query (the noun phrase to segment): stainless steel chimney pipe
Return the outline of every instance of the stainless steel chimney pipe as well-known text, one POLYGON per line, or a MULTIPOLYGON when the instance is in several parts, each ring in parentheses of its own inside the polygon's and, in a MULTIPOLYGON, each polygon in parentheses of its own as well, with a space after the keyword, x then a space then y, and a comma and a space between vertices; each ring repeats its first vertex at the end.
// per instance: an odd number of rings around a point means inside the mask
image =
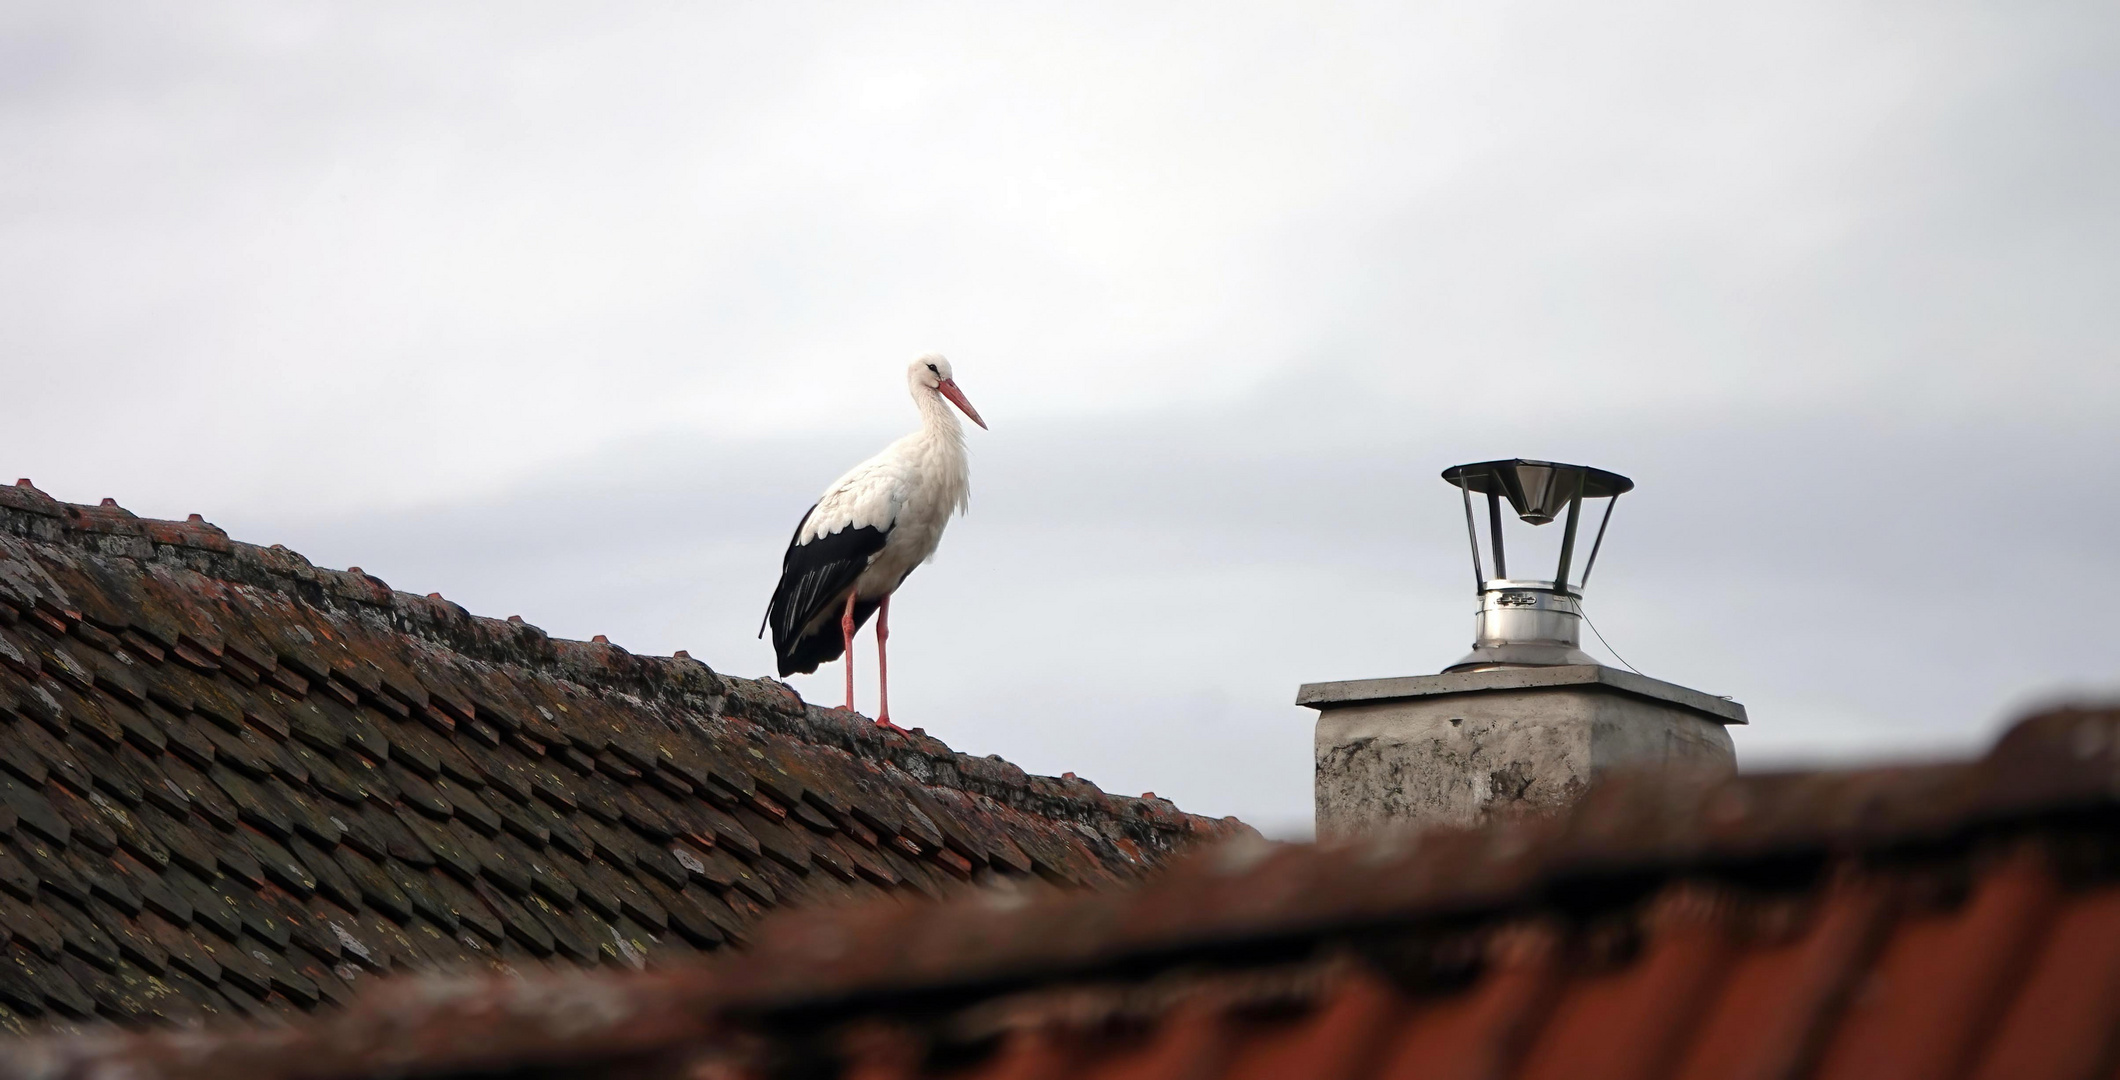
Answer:
POLYGON ((1631 479, 1601 469, 1529 459, 1510 459, 1455 466, 1442 472, 1443 479, 1461 489, 1475 571, 1478 604, 1472 653, 1443 670, 1453 672, 1516 666, 1553 666, 1597 663, 1580 648, 1581 621, 1580 590, 1593 569, 1616 498, 1633 487, 1631 479), (1500 505, 1505 498, 1519 519, 1536 527, 1563 518, 1562 541, 1552 580, 1509 576, 1500 505), (1569 584, 1584 499, 1608 499, 1580 582, 1569 584), (1493 579, 1485 576, 1471 495, 1486 495, 1493 579))

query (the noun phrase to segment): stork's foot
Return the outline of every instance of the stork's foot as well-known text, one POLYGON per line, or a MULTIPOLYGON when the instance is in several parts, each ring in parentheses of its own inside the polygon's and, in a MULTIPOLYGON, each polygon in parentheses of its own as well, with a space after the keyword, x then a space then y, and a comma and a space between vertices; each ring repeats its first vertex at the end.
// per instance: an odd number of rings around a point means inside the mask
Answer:
POLYGON ((875 722, 878 727, 910 738, 911 732, 892 723, 887 716, 877 717, 875 722))

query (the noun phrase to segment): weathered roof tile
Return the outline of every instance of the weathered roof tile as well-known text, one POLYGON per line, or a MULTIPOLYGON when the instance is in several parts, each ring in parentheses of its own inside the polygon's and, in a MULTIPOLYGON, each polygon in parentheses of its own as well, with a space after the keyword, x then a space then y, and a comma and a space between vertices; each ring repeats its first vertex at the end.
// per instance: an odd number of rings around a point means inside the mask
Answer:
MULTIPOLYGON (((205 522, 146 522, 114 506, 70 507, 18 486, 0 492, 0 832, 0 925, 18 962, 0 971, 0 1027, 102 1018, 144 1025, 243 1015, 258 1023, 345 999, 347 972, 586 963, 636 964, 739 941, 766 911, 793 903, 842 903, 888 891, 928 895, 975 863, 1018 875, 1067 859, 1101 867, 1118 849, 1067 837, 1042 816, 1059 802, 1008 766, 961 760, 933 739, 888 736, 832 711, 808 709, 782 685, 721 677, 693 659, 642 657, 611 645, 558 642, 521 622, 474 618, 446 600, 395 593, 373 575, 317 569, 292 552, 236 543, 205 522), (934 791, 899 768, 917 758, 922 776, 974 778, 979 794, 934 791)), ((1070 811, 1135 827, 1098 800, 1070 811)), ((1137 872, 1122 854, 1102 876, 1137 872)))

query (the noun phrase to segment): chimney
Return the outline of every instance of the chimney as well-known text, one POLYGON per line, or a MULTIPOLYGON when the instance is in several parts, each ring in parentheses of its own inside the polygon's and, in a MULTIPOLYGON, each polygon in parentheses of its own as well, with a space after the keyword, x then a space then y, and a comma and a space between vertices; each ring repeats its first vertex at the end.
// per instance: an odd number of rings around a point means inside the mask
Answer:
POLYGON ((1723 774, 1735 771, 1734 750, 1726 725, 1747 723, 1744 707, 1724 698, 1600 664, 1581 649, 1582 595, 1597 562, 1614 506, 1633 481, 1604 469, 1514 458, 1445 469, 1441 478, 1459 490, 1470 540, 1477 600, 1471 652, 1436 675, 1305 684, 1296 703, 1317 710, 1314 795, 1317 830, 1322 837, 1393 825, 1463 825, 1557 810, 1575 799, 1596 774, 1612 768, 1655 768, 1723 774), (1514 553, 1524 576, 1512 575, 1505 532, 1524 538, 1559 519, 1563 525, 1550 577, 1521 550, 1514 553), (1586 556, 1579 556, 1585 503, 1603 503, 1586 556), (1504 530, 1507 515, 1522 523, 1504 530))

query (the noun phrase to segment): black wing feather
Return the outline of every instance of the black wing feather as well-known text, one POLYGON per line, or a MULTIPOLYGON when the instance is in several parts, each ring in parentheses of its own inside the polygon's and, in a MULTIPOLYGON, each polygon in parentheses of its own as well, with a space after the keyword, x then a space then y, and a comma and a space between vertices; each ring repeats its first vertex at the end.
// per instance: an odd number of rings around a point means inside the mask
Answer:
MULTIPOLYGON (((814 506, 799 521, 784 558, 782 574, 768 607, 761 633, 770 627, 780 675, 814 672, 819 665, 839 658, 845 646, 838 618, 819 620, 820 616, 838 614, 848 591, 884 545, 888 531, 871 526, 845 529, 807 542, 799 542, 814 506)), ((876 601, 857 602, 855 612, 857 629, 877 608, 876 601)))

